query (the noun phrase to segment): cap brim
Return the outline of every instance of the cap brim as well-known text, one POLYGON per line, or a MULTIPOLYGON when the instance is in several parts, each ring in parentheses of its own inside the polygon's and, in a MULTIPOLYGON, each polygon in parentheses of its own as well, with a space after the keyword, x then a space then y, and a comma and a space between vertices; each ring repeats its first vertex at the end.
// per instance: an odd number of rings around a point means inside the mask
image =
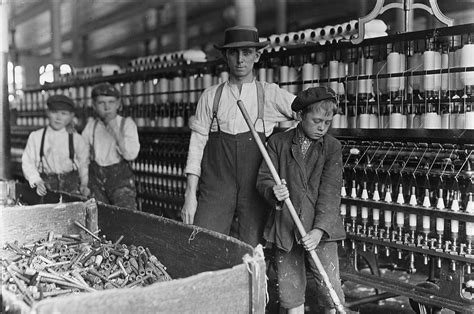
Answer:
POLYGON ((221 50, 231 48, 254 48, 261 49, 269 45, 271 43, 268 41, 264 41, 266 42, 261 42, 257 43, 253 42, 238 42, 232 43, 225 45, 220 46, 218 45, 214 45, 215 48, 219 50, 221 50))
POLYGON ((53 104, 49 104, 48 107, 49 110, 62 110, 66 111, 75 112, 75 108, 74 107, 67 104, 61 103, 51 103, 53 104))

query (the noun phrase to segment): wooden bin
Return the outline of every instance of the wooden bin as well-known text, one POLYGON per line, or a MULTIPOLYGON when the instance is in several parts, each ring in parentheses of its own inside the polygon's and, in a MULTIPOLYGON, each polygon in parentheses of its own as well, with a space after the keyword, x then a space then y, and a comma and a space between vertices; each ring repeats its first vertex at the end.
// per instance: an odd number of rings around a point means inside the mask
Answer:
MULTIPOLYGON (((168 272, 174 280, 157 283, 146 287, 108 290, 45 299, 36 303, 30 311, 37 313, 200 313, 265 313, 265 264, 261 248, 254 249, 250 246, 233 238, 207 230, 149 214, 106 205, 98 203, 98 225, 102 235, 113 241, 124 235, 123 243, 141 245, 148 248, 167 268, 168 272)), ((90 219, 95 213, 89 212, 85 203, 77 203, 51 204, 9 208, 2 213, 2 237, 5 230, 23 229, 28 232, 18 231, 2 240, 17 240, 21 243, 27 240, 40 239, 48 231, 78 233, 79 229, 73 225, 73 220, 79 220, 93 228, 93 223, 90 219)), ((6 291, 2 291, 2 305, 9 308, 8 312, 29 313, 30 309, 6 291)))

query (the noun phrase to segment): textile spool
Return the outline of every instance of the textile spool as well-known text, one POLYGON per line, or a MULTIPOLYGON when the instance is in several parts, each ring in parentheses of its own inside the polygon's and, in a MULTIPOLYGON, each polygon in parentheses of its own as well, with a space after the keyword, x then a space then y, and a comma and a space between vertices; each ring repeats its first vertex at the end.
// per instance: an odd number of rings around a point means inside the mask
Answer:
POLYGON ((331 125, 332 128, 341 128, 341 115, 340 113, 336 113, 333 117, 331 125))
POLYGON ((369 116, 369 128, 379 128, 379 119, 377 115, 373 113, 370 113, 369 116))
MULTIPOLYGON (((461 72, 456 72, 454 78, 455 84, 455 90, 460 90, 464 88, 463 83, 461 80, 461 72)), ((460 49, 457 49, 454 54, 455 54, 454 61, 455 67, 461 67, 462 51, 461 47, 460 49)))
POLYGON ((324 34, 322 31, 321 34, 322 39, 326 40, 330 40, 335 36, 336 32, 336 30, 334 26, 328 25, 323 28, 324 34))
MULTIPOLYGON (((461 53, 460 66, 463 67, 470 67, 474 66, 474 44, 466 44, 460 49, 461 51, 460 55, 461 53)), ((460 78, 464 86, 474 86, 474 71, 469 71, 471 72, 461 72, 460 78)), ((467 118, 466 121, 468 120, 467 118)))
POLYGON ((369 128, 370 128, 370 115, 368 113, 364 113, 359 115, 359 128, 364 128, 362 129, 369 128))
MULTIPOLYGON (((297 81, 298 75, 297 70, 295 67, 291 66, 288 69, 288 82, 293 82, 297 81)), ((289 87, 289 89, 288 89, 291 93, 296 94, 298 90, 298 86, 294 84, 288 85, 289 87)))
MULTIPOLYGON (((121 97, 123 105, 127 106, 130 105, 131 84, 132 83, 126 82, 125 82, 122 87, 121 94, 122 97, 121 97)), ((91 103, 91 96, 90 98, 92 88, 89 86, 87 86, 86 89, 86 95, 88 95, 88 97, 86 99, 87 106, 89 107, 89 103, 91 103)))
POLYGON ((441 128, 444 129, 450 129, 451 114, 448 112, 446 112, 441 114, 441 128))
POLYGON ((191 92, 189 92, 189 102, 194 103, 196 102, 196 93, 197 92, 191 91, 196 89, 196 80, 195 76, 189 76, 188 81, 188 87, 191 92))
POLYGON ((462 112, 458 112, 456 115, 455 119, 455 123, 456 129, 464 129, 466 124, 466 113, 462 112))
MULTIPOLYGON (((400 53, 400 65, 399 72, 404 73, 406 70, 406 55, 402 53, 400 53)), ((400 92, 404 93, 405 89, 405 83, 406 81, 405 76, 400 76, 399 78, 400 84, 399 88, 400 92)))
MULTIPOLYGON (((285 83, 289 81, 289 67, 285 65, 279 67, 279 82, 281 83, 285 83)), ((281 87, 289 91, 289 85, 284 85, 281 87)))
MULTIPOLYGON (((419 70, 422 66, 423 62, 423 58, 421 54, 422 53, 414 53, 413 55, 408 58, 408 70, 411 71, 415 71, 419 70)), ((414 76, 410 75, 408 78, 408 87, 409 85, 408 93, 411 94, 415 91, 420 91, 422 83, 422 76, 414 76)))
MULTIPOLYGON (((441 73, 441 89, 444 93, 445 92, 449 90, 448 85, 450 86, 449 83, 449 77, 447 73, 443 73, 442 75, 441 73)), ((445 70, 449 68, 449 54, 447 53, 442 53, 441 56, 441 69, 445 70)))
POLYGON ((11 180, 0 180, 0 208, 6 206, 10 206, 15 204, 16 202, 16 196, 15 181, 11 180))
POLYGON ((401 128, 406 128, 407 123, 406 122, 406 118, 403 114, 399 113, 391 113, 389 119, 389 127, 393 129, 394 128, 398 129, 401 128))
MULTIPOLYGON (((311 63, 304 63, 302 67, 302 80, 304 81, 313 80, 313 64, 311 63)), ((313 83, 303 83, 303 90, 305 90, 313 86, 313 83)))
POLYGON ((266 79, 268 83, 273 83, 274 81, 274 69, 272 68, 266 68, 266 79))
POLYGON ((423 125, 425 129, 440 129, 441 127, 441 116, 435 112, 428 112, 424 114, 424 118, 423 125))
MULTIPOLYGON (((378 88, 377 93, 382 94, 387 94, 388 92, 388 79, 386 78, 379 78, 381 77, 377 78, 375 83, 373 83, 373 91, 377 88, 378 88)), ((383 60, 379 60, 381 61, 377 61, 374 65, 375 71, 374 69, 373 73, 378 74, 386 74, 387 72, 387 66, 385 61, 383 60)))
MULTIPOLYGON (((319 80, 321 75, 320 73, 321 69, 319 64, 314 64, 313 67, 313 80, 319 80)), ((318 82, 314 82, 312 85, 312 87, 319 87, 320 85, 320 83, 318 82)))
POLYGON ((306 42, 310 41, 314 41, 316 37, 316 31, 313 29, 307 29, 303 31, 302 31, 299 36, 300 36, 300 40, 306 42))
POLYGON ((258 80, 262 82, 266 81, 266 68, 262 68, 264 67, 258 69, 258 80))
MULTIPOLYGON (((434 69, 437 70, 441 69, 441 53, 437 51, 436 51, 434 55, 434 69)), ((434 74, 434 89, 435 91, 439 91, 441 88, 441 74, 434 74)))
POLYGON ((357 25, 358 27, 358 22, 354 20, 351 20, 351 21, 343 23, 342 25, 343 31, 341 35, 342 35, 344 39, 349 39, 351 38, 353 34, 355 34, 357 30, 355 27, 357 25))
POLYGON ((270 45, 273 47, 279 46, 280 44, 280 35, 275 34, 271 35, 268 39, 270 41, 270 45))
MULTIPOLYGON (((336 60, 332 60, 330 61, 329 62, 329 79, 338 78, 339 76, 339 62, 336 60)), ((339 85, 337 81, 330 81, 329 83, 329 87, 334 90, 336 94, 339 94, 339 85)))
POLYGON ((287 37, 285 37, 285 44, 290 45, 298 43, 299 39, 299 34, 296 32, 291 32, 287 34, 287 37))
POLYGON ((229 77, 229 72, 225 71, 222 71, 219 75, 219 83, 223 83, 228 81, 229 77))
MULTIPOLYGON (((397 73, 400 72, 401 61, 400 54, 397 52, 391 52, 387 57, 387 74, 397 73)), ((388 90, 391 92, 398 92, 400 88, 400 78, 398 77, 393 77, 388 78, 388 90)))
MULTIPOLYGON (((347 82, 347 86, 346 87, 348 95, 353 96, 356 94, 356 84, 358 83, 352 80, 347 82)), ((356 76, 358 72, 357 71, 357 64, 354 62, 350 62, 348 65, 348 76, 356 76)))
MULTIPOLYGON (((346 63, 345 63, 341 61, 338 65, 338 77, 341 78, 346 77, 347 73, 346 72, 346 63)), ((345 88, 344 83, 340 82, 338 84, 338 94, 340 95, 344 95, 345 93, 345 88)))
POLYGON ((470 111, 465 113, 465 129, 474 129, 474 112, 470 111))
POLYGON ((172 83, 172 91, 178 93, 174 93, 173 96, 175 102, 181 102, 183 99, 183 95, 181 91, 183 90, 183 82, 181 77, 179 76, 177 76, 173 78, 172 83))
POLYGON ((160 99, 161 103, 166 103, 168 100, 168 96, 167 92, 169 91, 169 84, 168 79, 167 79, 163 77, 161 78, 160 78, 158 83, 159 91, 160 93, 164 93, 162 94, 160 94, 160 99))
MULTIPOLYGON (((450 90, 451 91, 456 89, 456 73, 449 73, 448 76, 448 90, 450 90)), ((448 68, 453 68, 456 66, 455 63, 455 51, 450 51, 448 54, 448 68)))
POLYGON ((204 89, 208 88, 213 85, 212 82, 212 75, 209 73, 205 73, 203 76, 203 87, 204 89))
POLYGON ((321 81, 320 85, 324 87, 324 86, 328 87, 329 85, 327 81, 329 73, 329 69, 328 65, 323 65, 321 69, 321 81))
MULTIPOLYGON (((434 70, 435 66, 435 56, 436 52, 434 51, 425 51, 423 54, 423 70, 427 71, 430 70, 434 70)), ((431 92, 435 90, 435 85, 434 76, 433 74, 429 74, 424 76, 424 84, 423 84, 425 93, 426 92, 431 92)))
MULTIPOLYGON (((146 102, 148 104, 152 104, 154 101, 153 93, 154 91, 154 86, 153 79, 148 79, 145 84, 146 102)), ((118 85, 117 83, 116 85, 118 85)), ((117 86, 116 87, 117 89, 117 86)))

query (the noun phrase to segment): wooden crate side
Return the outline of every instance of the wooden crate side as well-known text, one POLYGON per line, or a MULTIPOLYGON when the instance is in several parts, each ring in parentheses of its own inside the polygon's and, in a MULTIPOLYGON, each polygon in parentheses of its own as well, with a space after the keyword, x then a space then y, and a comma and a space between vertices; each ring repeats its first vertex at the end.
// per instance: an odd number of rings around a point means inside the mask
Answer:
POLYGON ((0 248, 4 246, 6 242, 11 242, 16 240, 21 244, 39 240, 48 236, 48 232, 52 231, 57 234, 78 234, 80 229, 75 226, 73 222, 77 221, 85 225, 87 218, 87 213, 86 206, 81 202, 73 203, 48 204, 29 206, 25 206, 7 207, 0 210, 0 248))
POLYGON ((1 292, 0 295, 0 299, 2 306, 2 310, 0 313, 17 314, 29 314, 31 309, 27 304, 20 299, 14 294, 8 291, 5 286, 2 286, 1 292))
POLYGON ((90 313, 105 314, 128 313, 264 313, 265 303, 264 299, 258 299, 258 304, 252 303, 256 301, 251 291, 265 294, 265 263, 261 257, 254 261, 255 266, 263 276, 257 276, 258 280, 252 280, 249 265, 241 264, 230 269, 221 270, 212 272, 206 272, 182 279, 159 283, 144 288, 107 290, 93 293, 87 293, 66 297, 60 297, 39 302, 34 308, 37 314, 48 313, 90 313))
POLYGON ((99 226, 103 234, 113 241, 123 235, 124 237, 123 243, 141 245, 149 248, 168 269, 169 274, 174 278, 183 278, 203 272, 228 268, 242 263, 242 257, 246 254, 252 254, 253 248, 245 243, 230 237, 214 232, 143 212, 131 211, 107 205, 99 204, 99 226))

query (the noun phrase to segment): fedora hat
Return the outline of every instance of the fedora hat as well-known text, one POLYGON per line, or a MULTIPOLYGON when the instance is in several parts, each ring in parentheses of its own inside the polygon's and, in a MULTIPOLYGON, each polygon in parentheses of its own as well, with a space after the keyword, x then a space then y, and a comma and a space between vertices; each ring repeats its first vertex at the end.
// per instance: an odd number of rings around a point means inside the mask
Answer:
POLYGON ((227 28, 225 31, 225 37, 223 45, 214 45, 215 48, 220 50, 224 49, 233 48, 242 48, 253 47, 258 49, 263 48, 269 44, 269 41, 260 42, 257 28, 249 26, 234 26, 236 27, 227 28))

